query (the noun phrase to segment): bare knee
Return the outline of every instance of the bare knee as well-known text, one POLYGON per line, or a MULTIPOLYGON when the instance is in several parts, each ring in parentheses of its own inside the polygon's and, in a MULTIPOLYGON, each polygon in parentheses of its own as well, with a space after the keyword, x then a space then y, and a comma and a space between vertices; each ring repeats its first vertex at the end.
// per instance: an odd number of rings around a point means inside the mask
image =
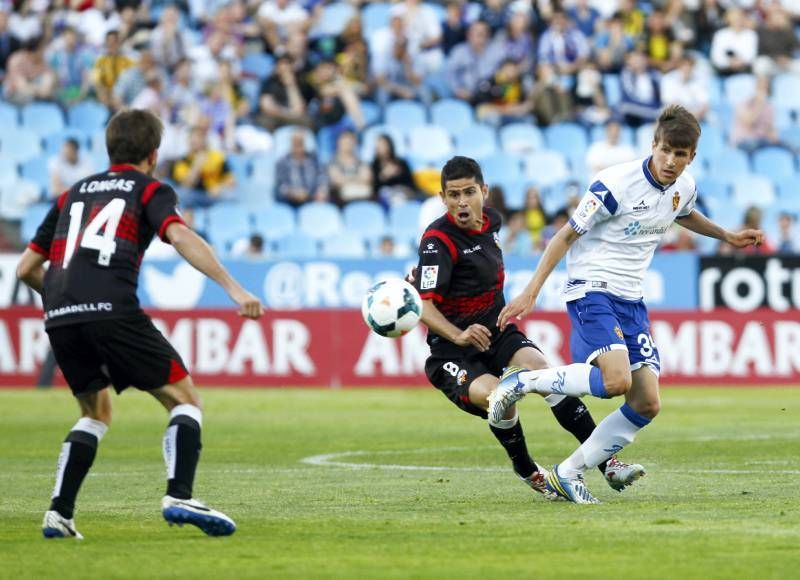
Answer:
POLYGON ((110 426, 112 418, 112 405, 110 393, 108 389, 104 389, 100 391, 86 395, 79 396, 77 400, 80 407, 82 417, 89 418, 103 423, 107 426, 110 426))
POLYGON ((627 369, 621 370, 617 369, 603 370, 603 378, 605 389, 609 396, 614 397, 624 395, 630 391, 632 384, 632 379, 631 372, 627 369))
POLYGON ((659 397, 653 399, 649 399, 633 401, 629 403, 632 409, 641 415, 649 419, 652 419, 656 417, 660 411, 661 405, 659 397))
POLYGON ((194 406, 202 410, 202 401, 198 391, 193 384, 191 377, 187 377, 176 383, 165 386, 150 392, 161 404, 170 412, 175 406, 186 404, 194 406))

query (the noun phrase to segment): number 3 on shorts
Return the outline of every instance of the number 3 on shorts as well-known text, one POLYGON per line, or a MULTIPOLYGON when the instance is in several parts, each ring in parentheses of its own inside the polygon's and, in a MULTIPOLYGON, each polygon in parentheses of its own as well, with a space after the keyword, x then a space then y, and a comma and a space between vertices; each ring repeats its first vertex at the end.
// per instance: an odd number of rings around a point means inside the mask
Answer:
POLYGON ((644 333, 640 333, 637 338, 637 341, 641 346, 640 352, 643 357, 648 358, 652 356, 654 352, 655 346, 654 342, 651 335, 644 333))

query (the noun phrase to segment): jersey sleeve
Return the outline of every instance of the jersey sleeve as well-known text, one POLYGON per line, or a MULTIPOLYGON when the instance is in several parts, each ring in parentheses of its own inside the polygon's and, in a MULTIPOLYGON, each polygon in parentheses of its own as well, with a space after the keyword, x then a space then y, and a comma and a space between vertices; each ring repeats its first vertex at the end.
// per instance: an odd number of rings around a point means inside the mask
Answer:
POLYGON ((55 202, 38 228, 34 237, 28 245, 28 248, 40 254, 48 259, 50 253, 50 249, 55 233, 60 211, 59 202, 55 202))
POLYGON ((590 186, 569 221, 572 228, 579 234, 586 234, 595 224, 606 220, 616 214, 619 206, 618 202, 612 191, 601 180, 596 180, 590 186))
POLYGON ((681 218, 686 217, 694 211, 697 199, 697 192, 696 187, 690 196, 679 212, 676 217, 681 218))
POLYGON ((424 300, 432 300, 436 303, 442 303, 449 287, 454 261, 455 247, 447 235, 441 232, 428 230, 423 236, 418 250, 419 260, 414 285, 420 293, 420 297, 424 300))
POLYGON ((164 236, 168 225, 175 222, 184 224, 184 222, 177 208, 178 204, 177 196, 173 188, 168 185, 157 182, 152 182, 145 190, 142 198, 142 202, 144 206, 144 216, 147 221, 153 228, 164 242, 169 243, 169 240, 164 236))

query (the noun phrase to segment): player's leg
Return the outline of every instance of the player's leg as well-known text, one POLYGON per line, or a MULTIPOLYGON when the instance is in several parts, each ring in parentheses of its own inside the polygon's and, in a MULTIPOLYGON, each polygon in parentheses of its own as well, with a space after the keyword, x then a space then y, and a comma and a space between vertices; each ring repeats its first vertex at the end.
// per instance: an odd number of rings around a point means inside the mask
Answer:
POLYGON ((74 524, 74 511, 78 492, 95 459, 98 446, 111 423, 112 409, 110 391, 107 387, 109 380, 101 370, 99 357, 77 325, 53 329, 48 332, 55 357, 80 407, 81 416, 64 439, 58 460, 55 481, 49 510, 45 514, 43 524, 43 535, 48 538, 72 537, 82 539, 74 524))

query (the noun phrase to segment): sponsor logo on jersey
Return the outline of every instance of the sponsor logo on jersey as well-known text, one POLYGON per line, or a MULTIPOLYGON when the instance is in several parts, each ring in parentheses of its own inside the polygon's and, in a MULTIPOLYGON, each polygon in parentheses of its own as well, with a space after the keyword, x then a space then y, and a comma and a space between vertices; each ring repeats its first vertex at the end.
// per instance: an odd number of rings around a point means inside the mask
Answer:
POLYGON ((599 202, 591 197, 586 197, 578 209, 578 216, 583 219, 588 219, 592 215, 597 212, 600 206, 599 202))
POLYGON ((425 249, 423 249, 423 254, 434 254, 438 253, 438 250, 435 244, 431 243, 427 243, 425 247, 425 249))
POLYGON ((634 214, 635 213, 641 213, 646 211, 650 209, 650 206, 646 204, 644 200, 643 200, 638 204, 633 207, 634 214))
POLYGON ((625 227, 623 231, 626 236, 632 236, 663 235, 669 229, 669 225, 642 227, 642 223, 637 220, 630 223, 625 227))
POLYGON ((438 264, 433 266, 422 266, 420 287, 423 290, 436 288, 438 280, 438 271, 439 267, 438 264))
POLYGON ((91 303, 71 305, 49 310, 45 314, 45 320, 51 320, 51 319, 70 314, 100 312, 111 312, 113 308, 112 304, 107 302, 101 302, 97 303, 91 303))
POLYGON ((672 202, 672 206, 674 212, 678 209, 680 202, 680 194, 677 190, 673 195, 672 202))
POLYGON ((467 255, 478 251, 481 250, 481 245, 479 244, 471 248, 467 248, 463 250, 462 251, 464 255, 467 255))

